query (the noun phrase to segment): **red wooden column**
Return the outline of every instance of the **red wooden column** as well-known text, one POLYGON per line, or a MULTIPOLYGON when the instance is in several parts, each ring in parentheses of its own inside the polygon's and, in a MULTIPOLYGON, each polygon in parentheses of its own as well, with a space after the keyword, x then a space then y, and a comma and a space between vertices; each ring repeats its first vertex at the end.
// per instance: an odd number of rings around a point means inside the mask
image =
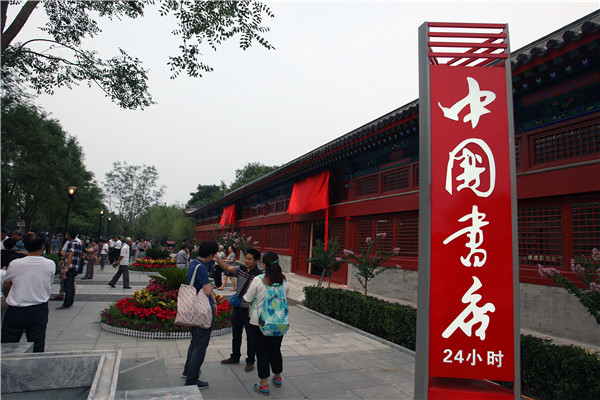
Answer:
POLYGON ((420 29, 420 229, 417 355, 415 397, 421 399, 504 399, 520 397, 519 363, 518 277, 514 143, 510 64, 507 26, 503 24, 426 23, 420 29), (510 382, 515 386, 512 391, 493 384, 489 380, 510 382))

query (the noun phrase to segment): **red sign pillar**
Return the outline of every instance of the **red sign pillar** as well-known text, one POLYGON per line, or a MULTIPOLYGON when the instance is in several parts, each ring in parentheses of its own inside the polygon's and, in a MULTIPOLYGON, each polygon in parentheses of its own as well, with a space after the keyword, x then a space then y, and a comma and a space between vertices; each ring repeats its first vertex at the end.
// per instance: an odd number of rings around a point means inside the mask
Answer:
POLYGON ((421 399, 503 399, 520 397, 519 361, 518 279, 514 145, 510 65, 507 26, 497 24, 472 24, 426 23, 420 29, 420 231, 417 355, 415 397, 421 399), (503 388, 490 381, 503 381, 514 385, 512 390, 503 388))

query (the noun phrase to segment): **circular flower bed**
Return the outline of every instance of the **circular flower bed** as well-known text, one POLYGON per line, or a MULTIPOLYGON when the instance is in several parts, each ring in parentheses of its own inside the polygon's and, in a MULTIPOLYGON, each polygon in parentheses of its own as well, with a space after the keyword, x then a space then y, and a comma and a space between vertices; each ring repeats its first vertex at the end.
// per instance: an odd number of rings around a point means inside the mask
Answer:
MULTIPOLYGON (((170 335, 174 333, 189 333, 190 327, 174 324, 177 307, 177 298, 178 290, 172 290, 162 283, 152 279, 146 288, 136 291, 133 296, 124 298, 102 311, 100 317, 103 328, 116 333, 140 337, 177 338, 182 335, 170 335), (137 336, 128 331, 136 331, 144 334, 137 336), (149 336, 148 332, 156 334, 149 336)), ((232 309, 228 302, 221 295, 215 295, 217 309, 213 331, 224 333, 230 329, 232 309)))
POLYGON ((176 260, 172 258, 162 259, 153 259, 149 257, 143 257, 145 258, 137 259, 129 268, 130 270, 148 272, 154 272, 166 268, 177 267, 176 260))

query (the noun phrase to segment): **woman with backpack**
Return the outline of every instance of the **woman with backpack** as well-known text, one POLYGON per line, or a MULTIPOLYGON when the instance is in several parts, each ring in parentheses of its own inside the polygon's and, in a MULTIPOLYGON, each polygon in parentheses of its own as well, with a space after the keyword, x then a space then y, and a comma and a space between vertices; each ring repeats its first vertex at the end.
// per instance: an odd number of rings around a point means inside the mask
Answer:
POLYGON ((273 252, 267 252, 261 257, 265 273, 254 278, 243 298, 251 304, 250 313, 250 323, 253 330, 256 351, 258 375, 261 382, 254 385, 254 390, 263 395, 270 395, 268 381, 271 370, 274 375, 272 380, 274 385, 279 388, 282 384, 281 373, 283 369, 283 363, 281 351, 281 345, 283 337, 289 326, 287 297, 289 286, 280 266, 277 254, 273 252), (265 316, 272 313, 279 316, 278 321, 273 321, 265 316))

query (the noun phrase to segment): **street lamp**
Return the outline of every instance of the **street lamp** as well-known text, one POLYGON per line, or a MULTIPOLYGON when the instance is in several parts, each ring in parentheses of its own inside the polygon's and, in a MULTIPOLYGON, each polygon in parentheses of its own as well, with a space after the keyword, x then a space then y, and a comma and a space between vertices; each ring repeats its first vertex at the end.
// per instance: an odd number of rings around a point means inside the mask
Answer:
POLYGON ((112 218, 110 217, 108 217, 107 220, 107 240, 110 239, 110 226, 112 218))
POLYGON ((103 221, 104 215, 104 211, 102 210, 100 210, 99 228, 98 229, 98 239, 100 239, 101 231, 102 219, 103 221))
POLYGON ((74 196, 76 191, 77 191, 77 187, 73 186, 69 186, 67 189, 68 199, 68 204, 64 230, 63 234, 63 238, 66 242, 66 236, 67 230, 70 211, 71 204, 74 200, 74 196))

